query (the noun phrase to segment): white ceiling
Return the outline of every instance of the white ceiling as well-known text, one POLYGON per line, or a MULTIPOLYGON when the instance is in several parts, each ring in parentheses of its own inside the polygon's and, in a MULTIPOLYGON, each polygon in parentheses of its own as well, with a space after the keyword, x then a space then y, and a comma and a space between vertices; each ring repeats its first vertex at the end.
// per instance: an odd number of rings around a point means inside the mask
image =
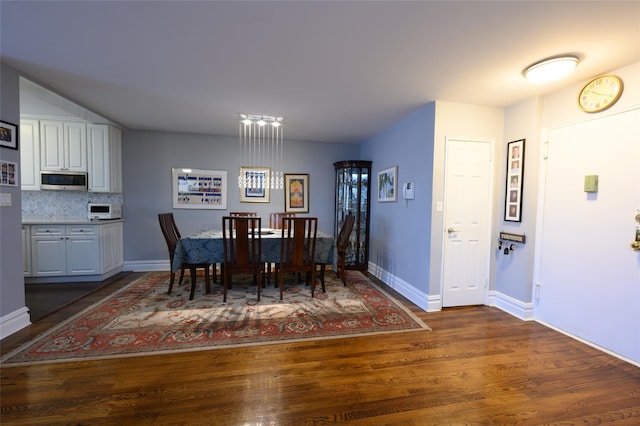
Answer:
POLYGON ((429 102, 437 100, 504 107, 538 95, 542 95, 640 60, 640 1, 288 1, 161 1, 44 1, 0 1, 1 59, 31 78, 99 114, 129 128, 214 134, 238 135, 237 112, 285 116, 285 138, 302 140, 358 142, 379 132, 429 102), (521 76, 522 69, 538 60, 561 54, 576 54, 581 60, 574 74, 555 84, 533 85, 521 76))

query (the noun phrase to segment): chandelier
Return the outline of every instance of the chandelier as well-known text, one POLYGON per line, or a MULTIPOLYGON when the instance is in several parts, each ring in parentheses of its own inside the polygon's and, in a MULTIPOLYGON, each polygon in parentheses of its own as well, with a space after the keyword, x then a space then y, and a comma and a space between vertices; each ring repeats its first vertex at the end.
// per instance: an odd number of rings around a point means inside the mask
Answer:
POLYGON ((283 159, 284 155, 283 142, 283 125, 284 117, 250 114, 239 114, 239 146, 241 171, 238 177, 238 188, 265 189, 284 189, 283 159), (245 167, 264 168, 270 169, 266 179, 257 179, 251 176, 243 175, 241 170, 245 167))

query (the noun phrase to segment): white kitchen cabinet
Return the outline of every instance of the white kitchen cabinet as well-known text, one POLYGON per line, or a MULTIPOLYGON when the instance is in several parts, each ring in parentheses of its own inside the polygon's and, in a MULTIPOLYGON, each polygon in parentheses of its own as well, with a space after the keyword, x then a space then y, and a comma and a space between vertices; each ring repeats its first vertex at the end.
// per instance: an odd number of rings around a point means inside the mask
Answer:
POLYGON ((86 275, 99 274, 100 254, 97 227, 93 225, 32 225, 31 230, 31 245, 32 267, 31 275, 36 277, 43 276, 86 275))
POLYGON ((40 162, 41 170, 87 172, 87 149, 86 124, 83 122, 59 121, 55 120, 40 120, 40 162))
POLYGON ((79 225, 66 225, 67 275, 88 275, 100 273, 100 250, 98 234, 98 230, 96 226, 79 225))
POLYGON ((123 222, 107 223, 100 226, 101 244, 101 273, 107 273, 121 267, 124 263, 123 256, 123 222))
POLYGON ((122 153, 121 130, 113 126, 97 124, 88 124, 87 129, 88 161, 88 190, 92 192, 122 193, 122 153))
POLYGON ((20 183, 22 191, 36 191, 40 190, 40 148, 39 121, 34 119, 20 119, 20 153, 21 175, 20 183))
POLYGON ((22 242, 23 262, 24 276, 26 277, 31 276, 31 251, 30 230, 30 226, 26 225, 22 225, 22 242))

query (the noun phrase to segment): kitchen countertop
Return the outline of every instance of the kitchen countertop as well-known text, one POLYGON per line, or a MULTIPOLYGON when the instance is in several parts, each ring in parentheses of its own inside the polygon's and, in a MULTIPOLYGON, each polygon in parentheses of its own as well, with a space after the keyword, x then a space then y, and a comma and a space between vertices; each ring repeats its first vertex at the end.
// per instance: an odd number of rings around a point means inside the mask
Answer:
POLYGON ((97 225, 118 222, 124 222, 124 219, 109 219, 99 220, 84 218, 86 219, 78 218, 26 218, 22 220, 22 225, 75 225, 80 224, 93 225, 97 225))

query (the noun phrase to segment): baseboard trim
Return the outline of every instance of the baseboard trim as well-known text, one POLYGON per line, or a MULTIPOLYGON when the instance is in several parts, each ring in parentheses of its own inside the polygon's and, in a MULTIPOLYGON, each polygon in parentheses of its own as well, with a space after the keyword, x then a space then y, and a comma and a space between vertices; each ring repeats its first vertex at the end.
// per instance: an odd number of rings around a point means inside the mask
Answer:
POLYGON ((422 309, 428 312, 438 311, 441 310, 440 296, 430 296, 418 290, 410 284, 373 263, 369 261, 368 268, 368 272, 405 297, 422 309))
POLYGON ((0 339, 7 337, 16 332, 30 325, 31 325, 29 310, 26 306, 0 318, 0 339))
POLYGON ((123 271, 130 272, 144 272, 165 271, 169 271, 170 267, 169 260, 148 260, 144 261, 125 261, 123 267, 123 271))
POLYGON ((490 291, 487 297, 487 305, 496 307, 524 321, 531 321, 535 320, 533 303, 526 303, 499 292, 495 291, 490 291))
POLYGON ((564 330, 543 321, 535 320, 540 324, 554 330, 571 338, 601 351, 621 360, 629 363, 636 366, 636 367, 640 367, 640 362, 617 353, 612 351, 593 342, 586 340, 564 330))

